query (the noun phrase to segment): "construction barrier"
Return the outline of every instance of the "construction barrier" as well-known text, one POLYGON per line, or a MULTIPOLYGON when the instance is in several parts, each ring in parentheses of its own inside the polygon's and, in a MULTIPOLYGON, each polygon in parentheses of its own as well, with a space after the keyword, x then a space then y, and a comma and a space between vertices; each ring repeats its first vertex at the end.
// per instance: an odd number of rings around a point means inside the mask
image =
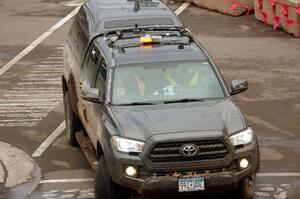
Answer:
MULTIPOLYGON (((254 10, 256 19, 265 23, 273 26, 275 31, 277 28, 281 28, 287 32, 292 34, 297 37, 300 37, 300 0, 192 0, 193 3, 200 7, 204 7, 205 8, 234 16, 238 16, 244 13, 248 15, 254 10)), ((186 1, 192 1, 188 0, 186 1)))
POLYGON ((254 8, 253 0, 235 0, 234 4, 233 1, 219 0, 193 0, 193 3, 198 6, 201 7, 227 14, 234 16, 239 16, 246 12, 247 12, 253 8, 254 8))
POLYGON ((300 37, 300 0, 254 0, 255 8, 255 17, 256 19, 265 23, 273 26, 275 31, 277 28, 281 28, 287 32, 292 34, 297 37, 300 37))

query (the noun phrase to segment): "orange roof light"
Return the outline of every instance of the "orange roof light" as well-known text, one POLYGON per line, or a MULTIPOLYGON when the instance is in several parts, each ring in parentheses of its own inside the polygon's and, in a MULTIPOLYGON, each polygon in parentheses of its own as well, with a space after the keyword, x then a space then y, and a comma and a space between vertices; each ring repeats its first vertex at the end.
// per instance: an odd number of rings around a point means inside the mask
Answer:
POLYGON ((153 40, 151 35, 144 35, 146 36, 142 36, 140 39, 140 43, 143 44, 149 44, 153 43, 153 40))

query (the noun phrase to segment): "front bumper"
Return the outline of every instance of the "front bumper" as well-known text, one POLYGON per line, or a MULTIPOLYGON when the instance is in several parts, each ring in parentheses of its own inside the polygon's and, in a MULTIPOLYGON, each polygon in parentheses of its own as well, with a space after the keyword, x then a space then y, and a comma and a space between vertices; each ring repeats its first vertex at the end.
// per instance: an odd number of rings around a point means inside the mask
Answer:
POLYGON ((185 178, 203 177, 205 180, 205 189, 204 193, 209 192, 225 192, 234 189, 243 180, 256 173, 258 168, 258 145, 256 139, 253 143, 242 148, 236 150, 232 153, 230 162, 222 167, 214 168, 207 168, 199 170, 187 166, 186 168, 174 169, 167 172, 165 168, 152 170, 151 168, 147 167, 139 156, 134 156, 126 154, 120 153, 112 149, 108 159, 106 159, 109 171, 114 182, 120 185, 137 191, 142 195, 166 193, 178 193, 178 179, 185 178), (139 176, 135 178, 126 176, 124 172, 124 165, 134 165, 138 167, 139 172, 139 176), (243 158, 247 158, 250 163, 249 167, 241 171, 238 166, 238 160, 243 158))
POLYGON ((142 184, 138 190, 139 193, 143 195, 147 195, 155 193, 159 195, 165 193, 178 193, 178 179, 183 178, 198 178, 200 177, 205 179, 204 188, 205 186, 205 191, 200 191, 204 193, 219 192, 225 192, 233 189, 238 186, 240 181, 252 175, 251 168, 241 172, 236 173, 232 172, 221 172, 215 173, 199 174, 183 176, 169 176, 151 177, 146 179, 142 184))

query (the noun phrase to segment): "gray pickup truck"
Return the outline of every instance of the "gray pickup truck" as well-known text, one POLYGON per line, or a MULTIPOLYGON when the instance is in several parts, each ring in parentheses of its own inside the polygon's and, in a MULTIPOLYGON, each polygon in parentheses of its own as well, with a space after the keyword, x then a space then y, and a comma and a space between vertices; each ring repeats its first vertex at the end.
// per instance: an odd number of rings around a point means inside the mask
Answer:
POLYGON ((253 197, 255 184, 255 177, 259 167, 259 150, 257 138, 247 121, 231 97, 248 89, 248 83, 244 80, 232 80, 231 92, 227 88, 216 65, 205 50, 173 13, 161 2, 157 0, 88 0, 81 8, 73 21, 65 47, 64 58, 65 68, 62 80, 65 112, 68 140, 71 145, 77 145, 76 133, 82 130, 91 142, 98 161, 98 167, 95 179, 95 198, 100 199, 127 199, 133 195, 150 196, 154 195, 169 198, 173 195, 177 196, 209 194, 218 192, 228 194, 230 198, 249 199, 253 197))

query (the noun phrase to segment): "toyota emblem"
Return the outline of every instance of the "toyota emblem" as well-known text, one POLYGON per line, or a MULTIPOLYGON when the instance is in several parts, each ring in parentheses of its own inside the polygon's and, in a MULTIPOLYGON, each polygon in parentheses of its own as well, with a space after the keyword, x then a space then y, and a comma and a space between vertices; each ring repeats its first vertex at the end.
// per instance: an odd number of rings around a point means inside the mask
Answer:
POLYGON ((192 144, 187 144, 189 145, 184 145, 181 149, 181 154, 186 157, 193 157, 197 155, 198 154, 198 150, 197 146, 192 144))

